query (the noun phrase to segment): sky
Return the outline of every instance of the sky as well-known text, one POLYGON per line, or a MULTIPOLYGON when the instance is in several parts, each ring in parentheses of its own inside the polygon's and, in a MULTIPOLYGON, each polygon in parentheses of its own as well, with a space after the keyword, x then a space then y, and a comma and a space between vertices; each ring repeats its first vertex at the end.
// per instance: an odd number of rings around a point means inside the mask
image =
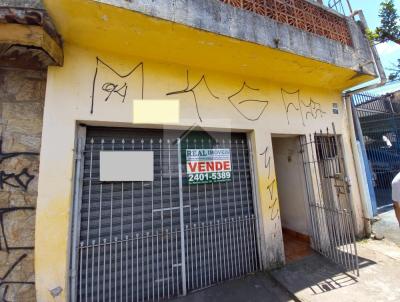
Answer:
MULTIPOLYGON (((352 7, 353 11, 359 9, 363 10, 365 16, 367 20, 368 25, 370 29, 375 29, 380 23, 379 12, 381 0, 350 0, 352 7)), ((386 72, 387 77, 391 73, 390 69, 397 65, 397 59, 400 59, 400 45, 392 42, 388 42, 377 45, 377 49, 379 54, 386 72)), ((398 82, 396 83, 388 84, 381 88, 373 90, 372 92, 378 94, 383 94, 395 91, 400 90, 400 83, 398 82)), ((400 15, 400 0, 394 0, 398 12, 400 15)), ((345 1, 343 0, 343 4, 345 1)))

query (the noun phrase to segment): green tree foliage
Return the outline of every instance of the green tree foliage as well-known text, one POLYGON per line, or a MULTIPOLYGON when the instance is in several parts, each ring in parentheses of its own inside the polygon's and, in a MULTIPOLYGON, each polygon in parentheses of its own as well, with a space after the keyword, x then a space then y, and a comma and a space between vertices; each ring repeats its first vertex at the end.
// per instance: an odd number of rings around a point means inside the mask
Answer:
POLYGON ((379 12, 379 16, 381 20, 380 26, 373 31, 369 30, 367 33, 368 38, 372 41, 376 43, 383 43, 389 41, 396 42, 394 43, 400 44, 400 19, 394 4, 392 0, 386 0, 381 3, 381 7, 379 12))
MULTIPOLYGON (((397 11, 395 6, 393 0, 384 0, 381 4, 379 15, 381 22, 380 26, 373 31, 368 31, 367 34, 368 38, 373 42, 378 44, 387 42, 391 41, 400 45, 400 18, 397 11)), ((393 81, 400 80, 400 59, 399 59, 396 66, 392 69, 393 72, 389 75, 389 80, 393 81)))
POLYGON ((382 42, 392 41, 400 45, 400 27, 399 23, 400 21, 399 16, 395 7, 393 0, 386 0, 381 3, 381 8, 379 14, 380 19, 381 17, 381 25, 376 29, 377 41, 382 42))

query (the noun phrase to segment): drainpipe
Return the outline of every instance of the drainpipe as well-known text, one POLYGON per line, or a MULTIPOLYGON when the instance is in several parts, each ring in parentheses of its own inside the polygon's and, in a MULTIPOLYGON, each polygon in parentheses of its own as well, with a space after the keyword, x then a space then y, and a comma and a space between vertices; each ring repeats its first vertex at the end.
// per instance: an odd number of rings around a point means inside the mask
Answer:
POLYGON ((352 111, 351 96, 345 96, 344 99, 347 113, 348 123, 350 135, 351 145, 356 172, 358 188, 359 190, 362 203, 362 210, 364 221, 364 228, 365 234, 369 237, 372 232, 372 220, 373 216, 371 212, 371 202, 367 180, 366 178, 365 167, 363 169, 363 160, 361 154, 360 142, 357 141, 355 133, 355 127, 353 121, 354 117, 352 111))
POLYGON ((367 205, 369 216, 373 220, 377 212, 377 206, 376 195, 374 190, 373 175, 372 167, 369 164, 363 136, 362 131, 361 125, 358 117, 356 109, 353 103, 350 98, 349 106, 351 106, 351 110, 353 117, 355 133, 355 137, 357 144, 358 149, 361 160, 361 166, 363 175, 366 177, 365 182, 368 189, 368 193, 369 201, 367 205))
MULTIPOLYGON (((372 84, 364 87, 352 90, 348 90, 344 92, 344 96, 350 96, 354 94, 373 89, 378 88, 384 86, 387 82, 387 78, 384 69, 377 51, 375 46, 371 46, 370 49, 372 56, 374 60, 374 65, 379 75, 380 81, 379 83, 372 84)), ((356 10, 348 17, 354 18, 357 14, 359 17, 364 30, 368 30, 368 26, 364 15, 362 11, 363 10, 356 10)))
MULTIPOLYGON (((363 216, 366 221, 365 226, 365 231, 368 236, 372 233, 372 229, 371 221, 372 222, 370 200, 368 184, 365 180, 365 169, 370 167, 362 167, 363 160, 362 160, 359 147, 361 142, 357 141, 355 130, 354 121, 359 123, 358 116, 353 114, 351 96, 354 94, 384 86, 387 82, 387 78, 379 56, 375 46, 370 47, 371 54, 373 58, 375 69, 379 73, 380 82, 356 89, 344 91, 343 96, 346 107, 348 122, 350 129, 350 133, 351 145, 356 169, 356 173, 358 180, 358 185, 362 200, 363 216)), ((361 10, 353 11, 349 17, 354 18, 357 14, 359 17, 364 30, 368 29, 367 23, 364 15, 361 10)))

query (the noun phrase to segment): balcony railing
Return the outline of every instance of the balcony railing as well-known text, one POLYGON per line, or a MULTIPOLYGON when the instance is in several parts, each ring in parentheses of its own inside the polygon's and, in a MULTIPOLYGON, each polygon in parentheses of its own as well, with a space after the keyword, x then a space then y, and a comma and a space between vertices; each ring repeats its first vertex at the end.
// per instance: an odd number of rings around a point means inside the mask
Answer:
POLYGON ((339 16, 317 5, 315 5, 305 0, 219 0, 224 3, 270 18, 278 22, 291 25, 305 31, 331 39, 350 46, 352 45, 351 37, 348 26, 344 17, 339 16))
POLYGON ((324 0, 323 3, 324 4, 330 8, 335 10, 341 14, 345 15, 347 14, 351 14, 352 12, 352 8, 350 2, 350 0, 324 0))

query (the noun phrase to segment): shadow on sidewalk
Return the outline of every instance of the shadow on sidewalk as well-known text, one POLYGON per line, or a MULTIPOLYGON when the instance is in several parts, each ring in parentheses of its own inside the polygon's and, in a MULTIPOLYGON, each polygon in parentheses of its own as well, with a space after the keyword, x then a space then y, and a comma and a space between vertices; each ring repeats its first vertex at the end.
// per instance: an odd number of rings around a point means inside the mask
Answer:
MULTIPOLYGON (((293 294, 296 294, 300 292, 308 292, 308 294, 313 296, 332 291, 357 284, 359 281, 354 275, 347 273, 339 266, 330 261, 326 258, 318 254, 314 254, 298 261, 291 263, 280 269, 272 271, 271 275, 289 291, 293 294)), ((359 263, 360 269, 376 264, 376 262, 363 258, 359 258, 359 263)))
POLYGON ((291 295, 266 273, 261 272, 251 275, 249 275, 240 279, 228 281, 218 285, 205 289, 190 293, 187 296, 174 299, 172 302, 258 302, 262 301, 285 302, 293 301, 291 295))
MULTIPOLYGON (((327 302, 331 301, 340 302, 354 301, 341 298, 342 294, 349 295, 355 290, 351 286, 359 287, 360 280, 352 274, 347 273, 340 267, 321 255, 315 253, 298 261, 292 262, 280 269, 267 273, 262 272, 254 274, 235 280, 228 281, 211 287, 193 292, 184 297, 177 298, 172 300, 174 302, 252 302, 269 301, 278 302, 301 301, 322 301, 327 302), (321 294, 331 293, 333 295, 321 297, 321 294), (336 291, 341 292, 336 298, 335 294, 336 291), (344 292, 338 291, 344 288, 344 292)), ((364 258, 360 257, 359 262, 360 269, 364 269, 376 265, 377 262, 364 258)))

